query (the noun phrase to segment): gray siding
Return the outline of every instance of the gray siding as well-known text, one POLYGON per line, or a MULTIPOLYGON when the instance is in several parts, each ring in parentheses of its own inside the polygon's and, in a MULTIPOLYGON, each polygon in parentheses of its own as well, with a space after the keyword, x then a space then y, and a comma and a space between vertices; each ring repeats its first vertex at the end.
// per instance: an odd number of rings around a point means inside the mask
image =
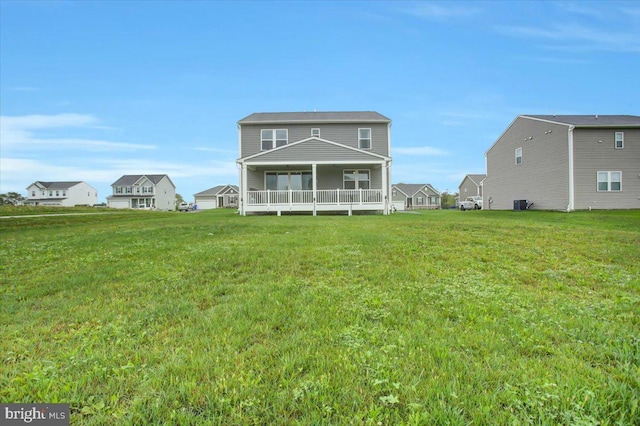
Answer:
POLYGON ((283 147, 269 151, 265 151, 262 155, 247 161, 252 163, 279 162, 289 162, 294 163, 299 160, 320 162, 323 161, 372 161, 371 156, 358 151, 331 144, 318 140, 311 140, 294 145, 283 147))
POLYGON ((569 203, 568 133, 568 126, 544 122, 518 117, 489 150, 486 155, 487 165, 487 176, 483 185, 483 199, 485 209, 508 210, 513 208, 513 200, 526 199, 534 203, 533 209, 563 210, 567 208, 569 203), (515 149, 522 147, 523 162, 519 165, 515 165, 515 149))
POLYGON ((477 186, 469 177, 465 177, 465 178, 459 188, 459 194, 460 200, 464 200, 466 197, 478 195, 482 195, 482 186, 477 186))
POLYGON ((603 129, 579 129, 574 129, 574 165, 575 209, 607 209, 640 208, 640 129, 617 129, 613 128, 603 129), (622 192, 597 192, 597 171, 622 171, 622 192), (615 132, 624 132, 624 149, 615 149, 614 144, 615 132))
MULTIPOLYGON (((261 129, 288 129, 288 144, 311 137, 311 128, 320 128, 320 138, 328 140, 352 147, 358 148, 358 128, 372 128, 372 149, 367 151, 384 156, 389 156, 389 131, 387 123, 375 123, 353 124, 337 123, 339 124, 315 123, 310 124, 306 124, 246 125, 248 124, 241 125, 241 149, 240 156, 245 157, 256 154, 261 152, 261 129)), ((304 158, 310 158, 307 154, 304 158)))

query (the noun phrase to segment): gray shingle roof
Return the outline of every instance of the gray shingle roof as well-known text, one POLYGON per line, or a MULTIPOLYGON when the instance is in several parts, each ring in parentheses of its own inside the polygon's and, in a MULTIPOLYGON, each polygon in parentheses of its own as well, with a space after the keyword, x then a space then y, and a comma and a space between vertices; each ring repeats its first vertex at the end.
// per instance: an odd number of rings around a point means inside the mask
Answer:
POLYGON ((374 122, 391 123, 390 119, 374 111, 356 111, 352 112, 286 112, 254 113, 238 121, 239 124, 266 123, 308 122, 329 122, 333 123, 338 122, 374 122))
POLYGON ((44 188, 53 190, 68 189, 78 184, 82 183, 81 181, 77 181, 57 182, 51 182, 37 181, 33 184, 39 184, 43 186, 44 188))
POLYGON ((551 121, 569 125, 580 126, 640 126, 640 116, 628 115, 531 115, 527 114, 522 117, 527 117, 551 121))
POLYGON ((434 188, 429 184, 409 184, 400 183, 398 184, 392 185, 400 190, 405 194, 411 197, 424 188, 427 187, 434 188))
POLYGON ((479 185, 480 184, 482 180, 486 178, 486 174, 468 174, 467 177, 468 177, 477 185, 479 185))
POLYGON ((219 185, 217 186, 198 193, 194 194, 194 196, 211 196, 216 195, 225 188, 229 187, 234 189, 237 192, 239 192, 239 188, 235 185, 219 185))
POLYGON ((149 179, 152 183, 157 184, 165 177, 169 177, 165 174, 161 174, 157 175, 123 175, 122 177, 112 184, 112 186, 131 186, 141 178, 144 176, 149 179))

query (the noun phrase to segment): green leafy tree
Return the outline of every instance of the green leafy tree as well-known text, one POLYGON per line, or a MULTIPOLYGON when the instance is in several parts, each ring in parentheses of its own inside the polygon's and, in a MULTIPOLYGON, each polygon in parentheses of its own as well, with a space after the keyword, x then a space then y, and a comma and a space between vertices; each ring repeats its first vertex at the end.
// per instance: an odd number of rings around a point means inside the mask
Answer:
POLYGON ((0 197, 2 204, 14 204, 18 201, 24 201, 25 199, 22 195, 16 192, 7 192, 9 193, 4 193, 0 194, 0 197))
POLYGON ((441 194, 441 208, 443 209, 447 209, 452 207, 455 206, 455 200, 457 196, 458 198, 458 194, 456 193, 451 194, 445 191, 445 192, 441 194))
POLYGON ((181 194, 177 193, 176 194, 175 198, 176 202, 176 206, 177 206, 181 203, 184 202, 184 199, 181 194))

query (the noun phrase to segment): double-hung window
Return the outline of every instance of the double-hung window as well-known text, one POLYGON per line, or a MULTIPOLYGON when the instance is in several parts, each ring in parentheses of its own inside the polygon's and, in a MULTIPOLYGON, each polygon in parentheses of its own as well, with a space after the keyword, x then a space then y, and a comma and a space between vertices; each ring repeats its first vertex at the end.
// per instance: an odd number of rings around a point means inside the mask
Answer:
POLYGON ((624 133, 622 132, 615 132, 615 144, 614 142, 615 149, 623 149, 624 147, 624 133))
POLYGON ((369 170, 343 170, 343 189, 370 189, 370 174, 369 170))
POLYGON ((618 171, 597 171, 597 192, 616 192, 621 191, 621 182, 622 172, 618 171))
POLYGON ((371 149, 372 142, 371 137, 371 128, 359 128, 358 131, 358 148, 361 149, 371 149))
POLYGON ((288 129, 261 129, 261 150, 265 151, 288 144, 288 129))
POLYGON ((518 165, 522 164, 522 148, 520 147, 521 148, 516 148, 515 153, 515 164, 518 165))

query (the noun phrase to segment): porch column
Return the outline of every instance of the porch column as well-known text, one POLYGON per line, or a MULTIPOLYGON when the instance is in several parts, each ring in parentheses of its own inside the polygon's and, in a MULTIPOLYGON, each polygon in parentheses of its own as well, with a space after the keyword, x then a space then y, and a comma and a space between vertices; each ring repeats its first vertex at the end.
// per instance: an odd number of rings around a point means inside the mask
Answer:
POLYGON ((383 214, 386 215, 388 214, 388 194, 389 196, 388 187, 388 168, 386 162, 381 165, 382 169, 382 188, 383 192, 382 194, 383 200, 382 198, 383 206, 383 214))
POLYGON ((313 162, 312 167, 312 192, 313 212, 313 216, 316 216, 316 206, 317 186, 316 179, 317 171, 317 164, 313 162))
POLYGON ((240 189, 241 187, 240 213, 243 217, 247 214, 245 208, 247 200, 247 167, 245 163, 241 163, 240 189))

